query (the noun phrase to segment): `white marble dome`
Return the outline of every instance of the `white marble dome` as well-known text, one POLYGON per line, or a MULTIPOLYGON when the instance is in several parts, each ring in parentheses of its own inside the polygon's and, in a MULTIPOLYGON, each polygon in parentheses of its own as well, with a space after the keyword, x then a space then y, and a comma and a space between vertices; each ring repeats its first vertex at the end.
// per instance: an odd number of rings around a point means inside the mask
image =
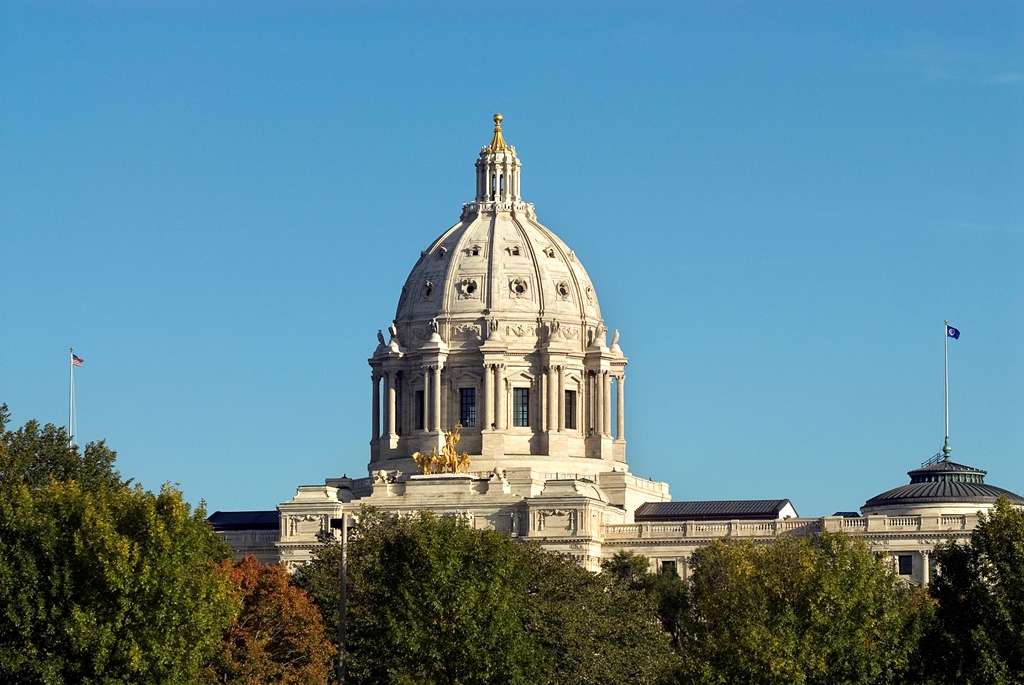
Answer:
POLYGON ((597 297, 590 278, 572 250, 549 229, 538 222, 532 205, 522 202, 518 192, 520 166, 513 147, 505 145, 498 122, 491 145, 484 147, 477 168, 477 195, 475 201, 465 205, 459 222, 436 238, 420 256, 403 287, 394 320, 403 346, 413 346, 431 336, 431 321, 438 320, 441 337, 454 346, 481 344, 494 330, 509 344, 521 339, 531 344, 544 334, 548 326, 554 326, 555 334, 583 349, 602 325, 597 297))
POLYGON ((570 248, 537 220, 533 206, 523 201, 520 194, 520 160, 502 136, 501 115, 497 115, 491 144, 483 147, 476 162, 476 193, 473 201, 463 205, 460 221, 436 238, 420 255, 402 290, 388 341, 381 332, 370 365, 373 370, 373 422, 369 470, 414 471, 413 454, 441 447, 445 433, 461 426, 460 448, 472 455, 473 470, 518 469, 545 474, 599 473, 625 469, 624 377, 627 360, 619 346, 617 331, 609 344, 592 281, 570 248))

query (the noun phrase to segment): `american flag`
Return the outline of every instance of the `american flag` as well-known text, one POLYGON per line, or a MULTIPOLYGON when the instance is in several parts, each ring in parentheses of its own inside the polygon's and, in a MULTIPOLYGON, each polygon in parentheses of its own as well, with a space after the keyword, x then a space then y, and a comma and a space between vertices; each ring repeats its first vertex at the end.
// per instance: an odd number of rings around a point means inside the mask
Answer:
POLYGON ((75 366, 81 367, 84 361, 84 360, 76 355, 72 354, 72 365, 75 366))

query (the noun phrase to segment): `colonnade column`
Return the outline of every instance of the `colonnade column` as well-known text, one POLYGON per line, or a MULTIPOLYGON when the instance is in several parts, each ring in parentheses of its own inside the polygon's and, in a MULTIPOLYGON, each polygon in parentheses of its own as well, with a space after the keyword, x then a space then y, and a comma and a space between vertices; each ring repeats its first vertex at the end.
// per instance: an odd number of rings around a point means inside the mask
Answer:
POLYGON ((396 381, 396 373, 392 371, 387 371, 387 405, 386 418, 387 432, 389 437, 396 437, 396 398, 397 394, 396 381))
POLYGON ((624 373, 617 377, 616 386, 617 386, 616 421, 616 438, 619 440, 625 440, 624 431, 624 373))
POLYGON ((440 364, 431 367, 432 371, 432 388, 433 400, 431 426, 431 430, 437 431, 441 431, 441 369, 440 364))
POLYGON ((557 404, 558 408, 558 418, 557 425, 559 431, 564 431, 566 427, 565 386, 565 366, 560 366, 558 370, 558 400, 557 404))
POLYGON ((505 401, 506 397, 504 377, 504 364, 495 364, 495 390, 496 400, 495 404, 496 412, 496 425, 498 430, 504 430, 506 427, 506 414, 505 401))
POLYGON ((381 433, 381 437, 385 437, 388 433, 389 417, 389 404, 388 400, 389 390, 389 382, 390 380, 388 372, 383 372, 382 375, 383 403, 382 401, 383 423, 381 433))
POLYGON ((557 368, 552 365, 548 367, 547 382, 548 397, 547 400, 548 407, 547 416, 548 417, 547 426, 548 431, 556 431, 558 424, 557 409, 558 411, 557 386, 557 378, 556 380, 557 368))
POLYGON ((422 399, 422 430, 429 433, 430 429, 430 372, 429 367, 425 370, 424 377, 424 387, 422 399))
POLYGON ((922 563, 922 576, 921 587, 927 587, 930 583, 930 553, 927 551, 921 551, 922 563))
POLYGON ((374 373, 372 376, 373 395, 372 414, 372 440, 378 440, 381 434, 380 395, 380 389, 381 375, 374 373))
POLYGON ((494 384, 493 367, 489 364, 484 364, 484 388, 482 400, 483 406, 483 423, 481 427, 484 430, 489 430, 493 428, 494 422, 494 384))
POLYGON ((599 371, 594 373, 593 380, 593 404, 594 424, 595 434, 599 436, 604 433, 603 418, 603 410, 604 400, 603 396, 604 386, 602 377, 599 371))
POLYGON ((604 401, 604 418, 601 420, 604 425, 604 435, 611 435, 611 378, 606 371, 601 377, 601 391, 604 401))

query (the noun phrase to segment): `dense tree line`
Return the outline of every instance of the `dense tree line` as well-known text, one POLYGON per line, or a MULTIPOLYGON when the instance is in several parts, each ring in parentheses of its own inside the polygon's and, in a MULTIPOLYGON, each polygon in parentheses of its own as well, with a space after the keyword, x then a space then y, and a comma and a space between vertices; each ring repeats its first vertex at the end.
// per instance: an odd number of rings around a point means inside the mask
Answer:
MULTIPOLYGON (((654 600, 648 593, 624 586, 610 576, 589 573, 567 557, 544 552, 534 545, 522 545, 499 532, 475 530, 453 516, 438 517, 426 512, 404 518, 367 509, 363 513, 349 553, 348 678, 354 684, 415 683, 431 685, 537 684, 658 683, 670 670, 674 660, 667 635, 656 622, 654 600)), ((340 548, 333 540, 319 550, 314 561, 297 572, 293 581, 317 603, 334 632, 338 615, 340 548)))
POLYGON ((7 430, 9 415, 5 404, 0 407, 0 682, 57 685, 67 683, 101 684, 278 683, 323 683, 327 680, 330 644, 324 641, 321 617, 303 593, 290 587, 281 567, 255 567, 252 559, 234 567, 227 547, 206 522, 203 507, 191 508, 177 489, 166 485, 156 494, 122 479, 114 467, 116 454, 101 442, 88 444, 83 451, 71 446, 65 429, 30 421, 18 430, 7 430))
MULTIPOLYGON (((695 552, 687 581, 672 572, 652 573, 647 558, 626 552, 607 560, 600 575, 583 570, 573 560, 491 531, 475 530, 457 518, 422 513, 404 518, 364 509, 350 542, 347 673, 349 683, 466 685, 507 684, 610 685, 624 683, 679 685, 750 683, 807 685, 826 684, 1010 685, 1024 683, 1024 513, 1002 499, 972 533, 970 544, 945 543, 934 551, 936 577, 927 591, 909 586, 861 542, 842 535, 783 537, 766 544, 722 540, 695 552)), ((122 478, 113 466, 117 455, 102 442, 71 448, 65 429, 31 422, 9 431, 7 407, 0 407, 0 683, 333 683, 340 549, 335 539, 325 536, 312 563, 290 578, 282 567, 258 564, 252 557, 233 564, 228 550, 207 523, 203 507, 189 507, 178 490, 167 485, 154 494, 122 478)))

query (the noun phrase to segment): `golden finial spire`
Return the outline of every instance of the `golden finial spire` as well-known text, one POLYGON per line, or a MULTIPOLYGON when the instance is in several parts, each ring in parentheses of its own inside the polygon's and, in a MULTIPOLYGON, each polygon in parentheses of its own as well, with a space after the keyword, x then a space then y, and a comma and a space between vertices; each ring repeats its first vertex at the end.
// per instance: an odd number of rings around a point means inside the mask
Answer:
POLYGON ((509 149, 502 135, 501 122, 504 118, 500 113, 496 113, 493 117, 495 123, 494 134, 489 147, 491 152, 503 151, 509 149))

